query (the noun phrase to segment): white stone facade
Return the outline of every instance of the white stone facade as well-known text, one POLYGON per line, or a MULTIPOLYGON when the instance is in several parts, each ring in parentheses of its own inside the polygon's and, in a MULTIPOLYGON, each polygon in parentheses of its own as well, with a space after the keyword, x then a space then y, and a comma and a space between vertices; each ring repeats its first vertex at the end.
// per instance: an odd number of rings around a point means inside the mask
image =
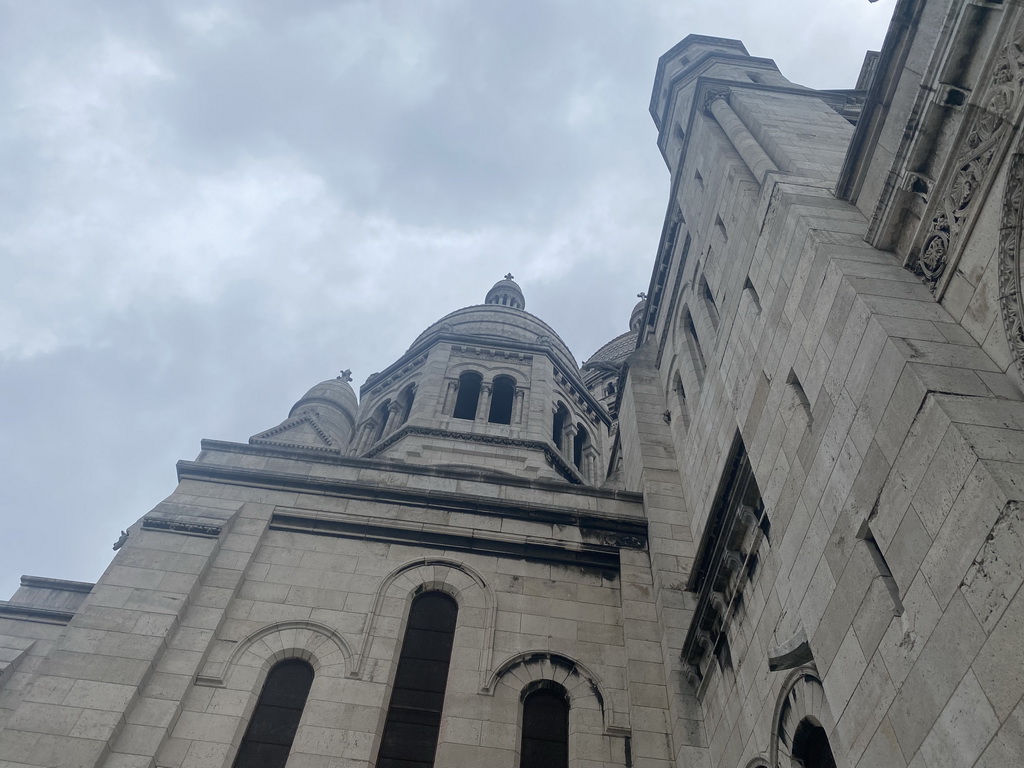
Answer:
POLYGON ((510 275, 493 287, 484 304, 455 311, 423 332, 405 355, 354 391, 343 378, 314 386, 281 424, 241 444, 205 440, 197 460, 179 462, 179 488, 133 526, 96 585, 27 577, 17 595, 0 606, 0 765, 192 768, 232 766, 270 670, 279 660, 303 659, 315 672, 287 763, 293 767, 376 766, 412 600, 422 592, 445 592, 459 606, 433 765, 520 768, 524 694, 546 684, 564 692, 569 708, 569 768, 779 768, 828 765, 821 738, 837 765, 864 768, 1007 768, 1024 764, 1024 416, 1020 244, 1024 223, 1024 8, 1009 1, 902 0, 865 90, 820 92, 790 84, 769 60, 750 57, 738 41, 692 36, 661 57, 651 107, 672 181, 672 197, 649 289, 624 333, 579 367, 553 329, 525 311, 525 297, 510 275))

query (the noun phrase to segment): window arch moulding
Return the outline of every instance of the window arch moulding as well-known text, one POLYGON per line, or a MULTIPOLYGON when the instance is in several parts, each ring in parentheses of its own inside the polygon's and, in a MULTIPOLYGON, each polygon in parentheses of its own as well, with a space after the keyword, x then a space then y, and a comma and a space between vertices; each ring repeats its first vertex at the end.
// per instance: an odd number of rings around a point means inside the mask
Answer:
POLYGON ((512 655, 496 666, 480 692, 494 696, 503 688, 510 690, 521 699, 545 681, 555 683, 564 688, 568 696, 571 708, 592 709, 600 712, 605 734, 620 737, 629 736, 631 731, 624 691, 609 690, 590 669, 580 662, 565 655, 543 650, 529 650, 512 655))
MULTIPOLYGON (((480 658, 480 685, 482 689, 489 674, 492 661, 496 618, 496 601, 492 590, 479 573, 464 563, 450 558, 424 557, 406 563, 396 568, 382 580, 375 597, 357 653, 354 657, 349 677, 360 678, 364 675, 368 658, 375 638, 385 635, 380 628, 381 617, 404 619, 413 598, 424 591, 441 591, 453 597, 458 604, 461 627, 474 610, 482 612, 484 641, 480 658)), ((388 632, 388 637, 399 643, 404 628, 400 628, 394 633, 388 632)))
POLYGON ((196 686, 227 687, 230 675, 238 668, 256 668, 266 672, 276 663, 290 658, 301 659, 310 663, 317 675, 326 674, 343 678, 351 666, 352 652, 346 639, 332 628, 312 620, 296 620, 273 623, 255 631, 234 645, 223 641, 217 643, 202 671, 196 678, 196 686))

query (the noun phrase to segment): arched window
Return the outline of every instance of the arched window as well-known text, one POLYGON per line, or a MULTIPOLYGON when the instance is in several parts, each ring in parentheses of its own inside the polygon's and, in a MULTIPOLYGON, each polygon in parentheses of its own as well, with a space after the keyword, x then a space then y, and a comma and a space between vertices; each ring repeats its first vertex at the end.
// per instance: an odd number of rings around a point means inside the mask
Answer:
POLYGON ((836 768, 836 764, 825 729, 806 718, 799 723, 794 735, 793 740, 792 756, 805 768, 836 768))
POLYGON ((690 424, 690 414, 685 389, 678 370, 674 375, 673 388, 676 394, 677 400, 680 408, 682 421, 684 428, 688 429, 690 424))
POLYGON ((516 385, 515 380, 508 376, 496 376, 492 384, 492 394, 488 419, 489 423, 506 424, 511 424, 516 385))
POLYGON ((555 445, 560 451, 564 449, 563 444, 563 437, 566 425, 570 418, 568 410, 564 404, 559 403, 557 407, 553 418, 552 435, 552 440, 555 445))
POLYGON ((706 364, 703 352, 697 332, 690 313, 688 309, 684 309, 682 316, 685 341, 691 359, 698 384, 702 385, 706 369, 706 364))
POLYGON ((520 768, 568 768, 568 725, 569 703, 563 688, 559 687, 542 687, 529 693, 524 700, 520 768))
POLYGON ((573 442, 573 462, 577 469, 582 469, 584 450, 590 444, 589 434, 582 423, 578 423, 575 436, 573 442))
POLYGON ((371 444, 377 442, 384 436, 390 415, 390 408, 391 402, 390 399, 384 401, 376 410, 375 414, 376 428, 371 444))
POLYGON ((283 768, 287 761, 314 676, 313 668, 305 661, 298 659, 288 659, 278 663, 269 672, 234 763, 235 768, 283 768))
POLYGON ((403 390, 398 399, 401 404, 400 418, 397 427, 406 423, 410 415, 415 395, 415 384, 410 384, 403 390))
POLYGON ((444 593, 434 591, 421 594, 413 600, 403 641, 395 681, 376 764, 377 768, 430 768, 434 762, 458 610, 456 601, 444 593))
POLYGON ((472 420, 476 419, 476 412, 480 395, 482 381, 482 377, 478 372, 466 371, 460 375, 458 391, 453 417, 461 419, 472 420))

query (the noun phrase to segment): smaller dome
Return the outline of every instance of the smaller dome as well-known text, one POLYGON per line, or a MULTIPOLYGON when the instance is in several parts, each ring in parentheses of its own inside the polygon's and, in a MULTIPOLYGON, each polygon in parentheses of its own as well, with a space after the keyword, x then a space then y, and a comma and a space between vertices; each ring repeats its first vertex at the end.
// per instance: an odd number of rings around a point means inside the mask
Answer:
POLYGON ((499 281, 490 289, 486 295, 484 303, 506 306, 516 309, 525 310, 525 301, 523 293, 519 285, 515 282, 512 274, 508 273, 503 279, 499 281))
POLYGON ((632 309, 629 321, 629 327, 631 331, 635 331, 639 330, 647 305, 647 300, 645 294, 639 294, 640 300, 632 309))
POLYGON ((296 413, 302 406, 318 402, 327 404, 348 412, 354 416, 358 409, 358 399, 352 387, 346 378, 340 376, 320 383, 311 388, 291 409, 292 414, 296 413))

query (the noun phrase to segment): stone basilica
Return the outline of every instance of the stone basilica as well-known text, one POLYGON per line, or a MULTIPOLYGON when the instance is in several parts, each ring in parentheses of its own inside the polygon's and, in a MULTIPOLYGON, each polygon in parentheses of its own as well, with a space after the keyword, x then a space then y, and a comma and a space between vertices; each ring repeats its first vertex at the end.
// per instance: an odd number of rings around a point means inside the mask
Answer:
POLYGON ((241 444, 207 440, 195 460, 178 463, 179 487, 126 531, 110 566, 96 585, 30 576, 0 610, 0 764, 7 766, 158 768, 472 768, 1010 768, 1024 764, 1024 427, 1021 243, 1024 215, 1024 5, 1016 0, 899 0, 882 52, 870 53, 854 90, 816 91, 789 82, 770 59, 751 57, 739 41, 691 35, 658 62, 650 111, 673 183, 650 285, 623 332, 580 367, 555 330, 527 311, 526 297, 510 274, 475 304, 440 318, 356 394, 345 376, 313 386, 282 422, 241 444))

